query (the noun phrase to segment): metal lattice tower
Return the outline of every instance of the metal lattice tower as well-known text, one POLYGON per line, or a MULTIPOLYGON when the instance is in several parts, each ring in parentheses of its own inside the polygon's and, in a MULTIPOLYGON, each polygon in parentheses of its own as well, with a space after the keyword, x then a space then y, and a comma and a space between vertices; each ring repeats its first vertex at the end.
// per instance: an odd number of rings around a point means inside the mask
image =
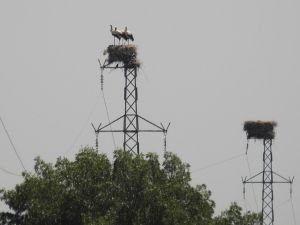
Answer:
POLYGON ((96 147, 98 151, 98 134, 102 132, 123 132, 124 137, 123 148, 125 150, 136 154, 140 154, 139 133, 144 132, 162 132, 164 135, 164 150, 166 150, 166 137, 167 133, 170 123, 165 128, 162 123, 158 125, 146 119, 138 114, 137 105, 138 98, 137 79, 138 70, 137 66, 133 65, 111 65, 111 63, 105 63, 105 61, 103 65, 99 61, 101 72, 101 85, 103 85, 103 71, 106 69, 119 69, 123 70, 124 74, 125 81, 124 94, 124 114, 106 125, 102 126, 101 123, 96 130, 94 125, 92 123, 96 136, 96 147), (111 129, 107 129, 113 124, 123 119, 123 129, 117 129, 115 130, 111 129), (139 121, 142 121, 153 127, 149 129, 140 129, 139 121))
POLYGON ((124 138, 123 148, 128 151, 135 152, 139 155, 139 134, 138 136, 139 128, 139 122, 137 110, 137 101, 138 99, 136 82, 137 72, 137 68, 135 67, 133 68, 124 68, 125 86, 124 93, 125 107, 124 122, 123 126, 124 138))
MULTIPOLYGON (((273 159, 272 152, 272 139, 274 138, 263 138, 263 144, 264 148, 263 157, 263 171, 249 178, 243 178, 244 190, 244 196, 245 194, 245 184, 250 183, 263 183, 262 196, 262 212, 261 210, 262 218, 262 225, 274 225, 274 213, 273 202, 274 198, 273 185, 275 183, 287 183, 292 185, 294 178, 286 178, 273 171, 272 164, 273 159), (255 179, 262 175, 262 180, 255 179), (278 180, 274 180, 274 175, 280 179, 278 180)), ((248 148, 248 143, 247 146, 248 148)), ((290 191, 291 193, 291 188, 290 191)))
POLYGON ((273 180, 272 159, 272 140, 270 139, 265 139, 263 142, 264 146, 263 159, 263 181, 262 202, 262 208, 263 224, 266 225, 272 225, 274 221, 273 200, 273 180))

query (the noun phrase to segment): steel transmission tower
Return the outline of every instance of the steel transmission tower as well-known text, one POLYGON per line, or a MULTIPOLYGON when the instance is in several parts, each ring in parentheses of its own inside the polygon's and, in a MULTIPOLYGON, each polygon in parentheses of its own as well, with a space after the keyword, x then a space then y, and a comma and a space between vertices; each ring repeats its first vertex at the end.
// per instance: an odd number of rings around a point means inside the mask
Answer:
MULTIPOLYGON (((123 65, 119 66, 119 63, 114 65, 110 62, 105 61, 102 66, 99 59, 100 69, 101 69, 101 75, 105 69, 119 69, 123 70, 124 74, 125 81, 124 94, 124 114, 106 125, 102 126, 102 123, 96 129, 94 125, 93 126, 96 136, 96 147, 98 150, 98 134, 102 132, 123 132, 124 136, 123 148, 124 150, 138 154, 140 153, 139 133, 144 132, 162 132, 164 135, 164 147, 166 151, 166 137, 170 122, 165 128, 162 123, 158 125, 139 115, 137 106, 138 96, 137 80, 138 68, 139 65, 133 64, 122 63, 123 65), (123 129, 108 129, 113 124, 123 119, 123 129), (139 122, 142 121, 150 125, 152 129, 141 129, 139 122)), ((119 45, 115 46, 109 46, 108 49, 115 49, 122 52, 117 52, 118 57, 128 54, 127 51, 132 51, 129 49, 136 49, 136 47, 132 45, 119 45)), ((122 62, 123 58, 117 60, 122 62)), ((114 52, 110 54, 116 54, 114 52)), ((103 78, 100 80, 103 81, 103 78)))
POLYGON ((266 139, 262 141, 264 145, 263 160, 263 183, 262 200, 263 198, 262 207, 262 213, 264 224, 273 224, 274 219, 273 202, 273 180, 272 159, 272 140, 270 139, 266 139))
MULTIPOLYGON (((273 122, 263 122, 259 121, 255 122, 249 121, 245 122, 244 129, 247 133, 247 139, 262 139, 264 148, 263 155, 263 171, 249 178, 243 178, 244 189, 243 191, 245 196, 245 184, 250 183, 263 183, 262 194, 262 225, 274 225, 274 213, 273 202, 274 198, 273 185, 275 183, 287 183, 292 185, 294 178, 286 178, 273 171, 272 164, 273 159, 272 152, 272 140, 276 137, 273 129, 277 124, 273 122), (262 175, 262 181, 257 179, 262 175), (279 179, 274 181, 274 176, 279 179)), ((248 143, 247 146, 248 149, 248 143)))
POLYGON ((137 110, 137 102, 138 98, 136 81, 137 73, 137 69, 136 67, 132 68, 126 68, 125 66, 124 70, 125 84, 124 94, 125 106, 125 111, 123 120, 124 122, 123 126, 124 136, 124 141, 123 146, 124 150, 132 151, 138 153, 139 155, 139 140, 138 136, 139 128, 139 120, 137 110))

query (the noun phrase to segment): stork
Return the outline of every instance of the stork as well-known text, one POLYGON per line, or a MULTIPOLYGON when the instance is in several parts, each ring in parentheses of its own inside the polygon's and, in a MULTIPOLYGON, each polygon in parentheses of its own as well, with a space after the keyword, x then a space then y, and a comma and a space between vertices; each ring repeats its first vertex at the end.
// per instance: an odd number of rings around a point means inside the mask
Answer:
POLYGON ((119 41, 120 43, 120 40, 122 32, 117 29, 117 27, 114 28, 114 30, 112 25, 110 25, 110 29, 112 36, 113 34, 114 40, 114 46, 115 44, 115 39, 116 37, 119 41))
POLYGON ((124 31, 122 32, 123 36, 127 37, 123 39, 127 40, 125 41, 128 41, 128 45, 129 44, 129 40, 134 41, 134 39, 133 35, 129 30, 128 32, 127 26, 126 26, 124 31))
POLYGON ((125 32, 125 31, 124 29, 121 33, 121 39, 122 37, 125 41, 126 43, 128 41, 128 37, 125 32))

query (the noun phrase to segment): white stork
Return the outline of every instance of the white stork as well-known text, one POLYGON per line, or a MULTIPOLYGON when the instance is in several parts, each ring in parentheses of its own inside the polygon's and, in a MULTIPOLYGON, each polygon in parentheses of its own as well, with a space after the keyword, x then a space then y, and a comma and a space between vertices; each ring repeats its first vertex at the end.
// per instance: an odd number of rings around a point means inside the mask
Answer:
POLYGON ((120 37, 121 39, 122 32, 117 29, 117 27, 114 28, 114 30, 112 25, 110 25, 110 29, 112 36, 113 34, 114 40, 114 46, 115 44, 115 39, 116 37, 119 41, 120 43, 120 37))
POLYGON ((128 41, 128 37, 125 32, 125 31, 124 29, 121 33, 121 39, 122 37, 125 41, 126 43, 128 41))
POLYGON ((129 31, 128 30, 126 25, 124 32, 123 30, 122 35, 123 35, 122 37, 124 38, 125 41, 128 41, 129 44, 129 40, 134 41, 134 39, 133 34, 129 31), (127 37, 125 38, 123 37, 124 36, 127 37))

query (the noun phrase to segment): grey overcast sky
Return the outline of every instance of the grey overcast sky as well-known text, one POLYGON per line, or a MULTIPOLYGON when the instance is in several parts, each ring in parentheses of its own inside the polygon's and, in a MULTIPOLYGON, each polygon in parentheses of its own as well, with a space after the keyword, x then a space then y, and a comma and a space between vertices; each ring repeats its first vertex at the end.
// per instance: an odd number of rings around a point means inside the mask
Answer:
MULTIPOLYGON (((231 201, 236 201, 248 210, 259 211, 261 206, 261 185, 246 186, 246 199, 243 200, 241 176, 248 176, 262 170, 262 142, 251 142, 248 154, 249 171, 245 154, 246 138, 242 128, 243 121, 251 119, 258 120, 274 120, 278 122, 277 135, 273 148, 274 160, 273 169, 284 176, 295 176, 293 199, 295 212, 299 212, 300 204, 299 179, 300 131, 300 100, 300 42, 300 2, 296 0, 244 0, 151 1, 131 0, 124 1, 32 0, 0 0, 0 114, 27 169, 33 171, 34 157, 40 156, 47 161, 54 162, 61 154, 71 159, 81 146, 94 145, 95 137, 89 122, 108 123, 99 82, 100 75, 97 58, 103 58, 103 51, 113 40, 109 31, 109 24, 120 27, 127 26, 134 33, 142 66, 138 76, 139 97, 138 106, 139 113, 155 122, 172 122, 168 136, 168 150, 178 154, 184 162, 190 163, 194 185, 205 183, 212 192, 212 197, 217 203, 216 214, 228 207, 231 201)), ((111 119, 123 114, 123 77, 121 71, 107 71, 104 75, 104 90, 111 119)), ((295 225, 288 185, 275 185, 275 224, 295 225)), ((15 155, 3 128, 0 126, 0 168, 20 174, 22 168, 15 155)), ((141 147, 143 152, 153 151, 161 155, 163 150, 163 139, 159 133, 141 136, 141 147)), ((23 180, 0 170, 0 187, 10 188, 23 180)), ((110 134, 102 134, 100 138, 100 149, 111 157, 114 146, 110 134)), ((117 146, 122 146, 122 136, 116 135, 117 146)))

